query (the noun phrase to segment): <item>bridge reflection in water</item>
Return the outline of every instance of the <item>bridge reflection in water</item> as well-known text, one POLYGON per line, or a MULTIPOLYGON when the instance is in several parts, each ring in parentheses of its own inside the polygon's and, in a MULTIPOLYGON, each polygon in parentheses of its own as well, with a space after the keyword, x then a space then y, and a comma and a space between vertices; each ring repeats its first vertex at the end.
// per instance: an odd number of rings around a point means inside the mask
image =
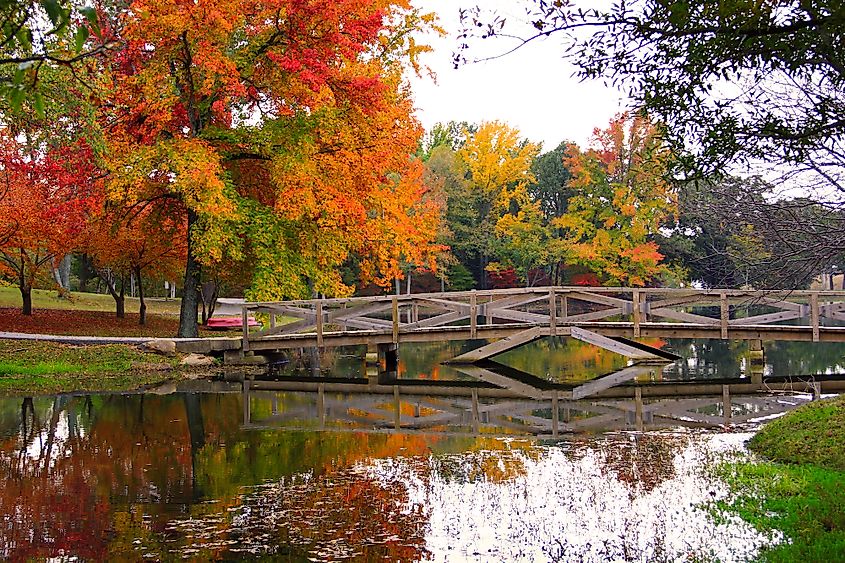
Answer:
MULTIPOLYGON (((628 384, 608 388, 588 399, 573 399, 571 390, 524 373, 489 362, 484 368, 472 366, 479 381, 430 381, 398 379, 395 372, 383 372, 375 379, 303 376, 283 376, 274 380, 244 380, 243 385, 243 428, 367 432, 438 433, 456 436, 536 437, 543 439, 564 438, 569 434, 632 430, 643 431, 677 427, 716 428, 753 423, 778 415, 820 396, 821 383, 766 382, 767 392, 750 392, 761 387, 741 380, 708 383, 682 382, 651 384, 628 384)), ((653 365, 634 365, 620 370, 626 380, 634 377, 631 373, 662 369, 653 365)), ((827 381, 828 386, 842 383, 827 381)))

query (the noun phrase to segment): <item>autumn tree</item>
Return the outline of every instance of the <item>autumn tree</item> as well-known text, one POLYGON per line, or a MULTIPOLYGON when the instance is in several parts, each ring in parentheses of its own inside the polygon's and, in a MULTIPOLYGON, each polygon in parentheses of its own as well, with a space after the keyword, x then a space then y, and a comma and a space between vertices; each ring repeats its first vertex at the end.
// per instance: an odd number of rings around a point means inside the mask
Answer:
MULTIPOLYGON (((845 13, 842 3, 823 0, 754 2, 743 0, 712 2, 645 0, 610 2, 600 6, 584 1, 556 2, 524 0, 526 28, 516 29, 518 19, 494 13, 481 6, 463 12, 467 37, 500 38, 502 52, 511 52, 528 43, 548 39, 562 41, 562 51, 582 79, 603 79, 627 93, 633 107, 644 107, 651 116, 667 124, 666 135, 678 155, 672 172, 679 178, 699 180, 700 189, 715 188, 712 201, 727 204, 710 208, 723 221, 731 221, 733 205, 725 197, 730 191, 754 205, 746 217, 757 231, 780 235, 803 248, 790 268, 772 262, 771 270, 780 270, 799 286, 813 277, 823 265, 845 249, 831 230, 794 221, 806 208, 806 201, 790 201, 796 190, 812 196, 815 215, 824 217, 824 225, 835 223, 842 212, 842 193, 845 189, 845 72, 843 44, 845 13), (769 180, 769 191, 758 192, 759 185, 748 184, 745 193, 718 189, 735 174, 748 175, 748 170, 769 180)), ((464 50, 476 43, 471 39, 461 42, 464 50)), ((466 59, 466 51, 455 56, 458 63, 466 59)))
MULTIPOLYGON (((561 40, 566 57, 576 65, 578 75, 583 79, 604 78, 623 89, 637 105, 668 125, 667 133, 695 159, 680 161, 702 172, 719 171, 727 164, 753 161, 778 162, 813 173, 814 179, 841 189, 843 157, 839 148, 845 134, 843 115, 845 75, 841 38, 845 32, 845 11, 840 2, 779 0, 763 3, 738 0, 711 2, 644 0, 629 2, 615 1, 599 8, 588 2, 550 2, 543 0, 522 0, 531 28, 514 30, 516 20, 480 7, 462 12, 468 35, 479 37, 500 37, 504 51, 547 38, 561 40)), ((463 49, 471 49, 472 41, 467 41, 463 49)))
POLYGON ((127 280, 133 276, 138 289, 139 305, 139 324, 146 325, 146 304, 143 283, 145 276, 161 276, 171 280, 178 275, 179 266, 184 260, 186 235, 184 221, 178 209, 170 210, 166 204, 136 209, 125 209, 106 204, 102 201, 89 221, 84 238, 83 248, 92 260, 98 275, 105 283, 108 291, 115 301, 116 316, 122 319, 125 315, 125 300, 127 280))
MULTIPOLYGON (((497 236, 495 247, 498 256, 503 265, 513 267, 528 288, 536 283, 537 269, 545 273, 545 268, 553 261, 553 254, 549 251, 552 232, 544 217, 539 203, 530 197, 525 184, 519 184, 507 194, 507 211, 498 219, 495 229, 497 236)), ((496 269, 500 269, 500 264, 490 265, 496 269)))
POLYGON ((596 272, 605 282, 626 285, 644 285, 664 271, 663 258, 653 238, 667 219, 676 213, 676 193, 673 185, 666 181, 666 171, 673 153, 662 142, 659 128, 644 117, 622 114, 613 119, 607 129, 595 131, 594 147, 586 152, 571 148, 568 166, 572 174, 570 185, 576 194, 570 200, 567 213, 552 222, 563 231, 562 242, 570 262, 584 265, 596 272))
POLYGON ((475 132, 466 131, 464 144, 457 153, 466 170, 468 203, 465 215, 462 220, 468 239, 464 244, 467 258, 474 260, 483 288, 486 280, 485 272, 491 257, 495 254, 496 225, 502 213, 508 208, 510 191, 523 189, 533 178, 530 169, 533 160, 539 152, 539 146, 522 139, 518 130, 498 121, 481 123, 475 132))
POLYGON ((4 196, 0 201, 0 232, 4 233, 0 245, 0 270, 13 278, 21 293, 23 315, 32 315, 32 290, 39 276, 50 267, 54 258, 63 256, 77 245, 91 210, 90 186, 86 181, 90 176, 87 164, 91 158, 90 150, 86 146, 52 147, 29 137, 25 132, 16 133, 5 126, 0 132, 0 179, 4 196))
POLYGON ((421 225, 412 242, 421 242, 429 219, 420 221, 422 188, 406 184, 422 177, 409 164, 420 132, 401 82, 402 67, 418 65, 416 56, 425 49, 413 40, 412 31, 432 25, 432 16, 419 14, 403 0, 324 2, 231 1, 212 3, 150 2, 137 0, 120 9, 101 11, 98 25, 106 41, 120 42, 122 50, 92 71, 106 95, 100 102, 100 121, 108 140, 109 197, 123 205, 169 200, 180 206, 187 225, 187 251, 179 335, 196 336, 198 293, 203 265, 245 259, 248 253, 257 258, 254 296, 299 297, 313 293, 340 294, 350 291, 333 269, 356 252, 372 267, 367 273, 378 277, 397 255, 423 252, 424 246, 396 248, 397 231, 421 225), (262 170, 263 185, 237 184, 235 168, 247 163, 262 170), (394 195, 405 198, 402 204, 378 201, 394 195), (396 221, 399 208, 404 213, 401 226, 396 221), (399 205, 389 212, 383 205, 399 205))

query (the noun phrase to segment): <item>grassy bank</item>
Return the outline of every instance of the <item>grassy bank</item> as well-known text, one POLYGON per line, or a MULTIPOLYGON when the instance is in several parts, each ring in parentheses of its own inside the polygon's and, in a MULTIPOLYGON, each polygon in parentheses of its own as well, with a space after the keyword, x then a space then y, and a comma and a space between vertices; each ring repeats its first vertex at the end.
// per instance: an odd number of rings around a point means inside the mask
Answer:
POLYGON ((130 390, 141 386, 161 383, 182 377, 182 372, 178 365, 178 359, 142 352, 132 347, 120 345, 86 346, 81 347, 29 341, 0 341, 0 395, 7 396, 33 395, 75 391, 130 390))
POLYGON ((735 492, 734 500, 720 508, 737 514, 763 532, 782 531, 789 541, 762 553, 760 559, 764 561, 845 561, 845 443, 845 396, 806 405, 766 425, 749 443, 749 448, 766 461, 724 465, 718 470, 735 492))
MULTIPOLYGON (((110 312, 115 312, 115 301, 110 295, 104 294, 73 292, 70 299, 59 298, 56 290, 48 290, 36 289, 32 291, 33 308, 36 312, 40 309, 64 309, 110 312)), ((179 315, 180 299, 146 298, 148 314, 173 315, 179 315)), ((9 286, 0 286, 0 308, 19 309, 21 305, 21 296, 17 287, 9 286)), ((137 312, 140 301, 136 298, 126 297, 125 307, 127 312, 137 312)))

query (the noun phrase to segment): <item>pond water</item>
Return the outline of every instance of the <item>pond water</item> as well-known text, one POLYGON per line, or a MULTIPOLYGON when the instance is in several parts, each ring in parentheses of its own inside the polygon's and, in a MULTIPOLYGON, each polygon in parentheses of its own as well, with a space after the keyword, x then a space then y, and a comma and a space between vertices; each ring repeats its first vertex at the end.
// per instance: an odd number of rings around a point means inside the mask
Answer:
MULTIPOLYGON (((451 395, 353 393, 262 390, 259 384, 193 381, 145 393, 86 394, 0 399, 0 502, 4 521, 0 530, 0 558, 20 561, 49 558, 55 560, 475 561, 744 561, 780 537, 761 537, 751 526, 734 518, 714 518, 707 506, 728 493, 706 470, 713 462, 745 455, 743 445, 758 421, 809 399, 804 396, 734 397, 727 412, 721 398, 648 399, 637 406, 630 400, 558 402, 486 396, 484 388, 460 387, 451 395)), ((544 377, 581 381, 616 368, 620 360, 574 345, 545 341, 507 360, 514 367, 544 377)), ((730 362, 711 344, 668 342, 684 357, 658 375, 680 380, 744 374, 742 347, 730 348, 730 362)), ((766 354, 768 372, 832 373, 838 369, 843 348, 822 353, 817 348, 779 353, 773 346, 766 354)), ((454 348, 451 344, 402 349, 399 378, 447 380, 467 377, 437 363, 454 348)), ((330 355, 304 354, 312 375, 330 362, 329 376, 363 377, 362 359, 353 349, 330 355)))

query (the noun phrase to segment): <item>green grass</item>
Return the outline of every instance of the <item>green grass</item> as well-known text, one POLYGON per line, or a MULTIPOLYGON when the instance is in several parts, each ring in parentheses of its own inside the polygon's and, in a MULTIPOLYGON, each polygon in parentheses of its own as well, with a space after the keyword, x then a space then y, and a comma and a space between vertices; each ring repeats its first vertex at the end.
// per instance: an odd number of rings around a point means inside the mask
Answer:
POLYGON ((18 362, 0 362, 0 376, 15 375, 26 375, 30 376, 52 374, 60 374, 84 371, 83 366, 60 361, 48 363, 40 362, 36 364, 25 364, 18 362))
MULTIPOLYGON (((56 290, 47 290, 36 289, 32 291, 33 309, 50 309, 104 311, 114 311, 115 307, 114 299, 108 294, 85 293, 73 292, 70 299, 59 298, 56 290)), ((180 299, 147 298, 146 300, 148 314, 166 314, 179 315, 180 299)), ((17 287, 11 286, 0 286, 0 308, 8 307, 21 308, 21 296, 17 287)), ((140 301, 136 298, 126 297, 126 312, 137 311, 140 301)))
POLYGON ((789 541, 765 551, 758 557, 762 561, 845 561, 845 398, 839 398, 811 403, 767 424, 749 443, 749 448, 764 459, 758 463, 739 463, 722 465, 716 470, 729 485, 734 493, 731 501, 719 505, 720 509, 735 513, 764 533, 781 530, 789 541))
POLYGON ((792 466, 774 463, 741 463, 722 466, 718 472, 735 493, 730 503, 720 503, 718 508, 738 515, 764 534, 777 530, 782 531, 789 541, 768 549, 760 554, 759 560, 769 562, 818 561, 845 561, 845 488, 842 483, 845 476, 842 472, 810 465, 792 466))
POLYGON ((785 416, 770 422, 749 442, 749 448, 769 460, 790 464, 813 464, 823 467, 845 471, 845 396, 832 399, 810 403, 795 410, 785 416))
POLYGON ((181 377, 177 360, 143 352, 133 347, 120 345, 88 346, 73 346, 31 341, 0 341, 0 395, 11 396, 46 394, 77 391, 130 390, 146 385, 156 384, 181 377))

